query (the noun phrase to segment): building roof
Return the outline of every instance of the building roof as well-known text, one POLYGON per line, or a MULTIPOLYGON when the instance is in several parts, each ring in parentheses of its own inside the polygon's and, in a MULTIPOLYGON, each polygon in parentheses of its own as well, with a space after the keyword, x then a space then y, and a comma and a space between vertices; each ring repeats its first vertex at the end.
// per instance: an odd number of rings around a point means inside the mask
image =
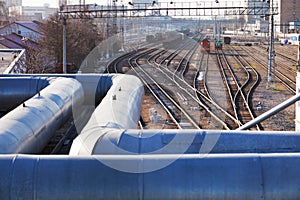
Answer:
POLYGON ((16 59, 18 59, 17 56, 21 51, 17 49, 0 49, 0 74, 6 73, 5 72, 13 61, 16 59))
POLYGON ((18 44, 11 41, 3 37, 1 37, 0 40, 0 44, 10 49, 23 49, 23 47, 19 45, 18 44))
POLYGON ((0 30, 2 30, 6 28, 12 26, 10 25, 15 24, 21 26, 30 30, 36 33, 43 35, 43 30, 41 26, 42 23, 35 21, 18 21, 11 23, 4 26, 0 28, 0 30))
POLYGON ((34 21, 16 21, 15 23, 26 28, 31 30, 37 33, 43 34, 43 31, 40 25, 40 22, 34 21))
POLYGON ((7 48, 20 49, 25 49, 26 47, 37 48, 37 43, 29 39, 26 39, 26 42, 23 37, 15 33, 12 33, 8 35, 2 35, 0 40, 0 44, 1 44, 7 47, 7 48))

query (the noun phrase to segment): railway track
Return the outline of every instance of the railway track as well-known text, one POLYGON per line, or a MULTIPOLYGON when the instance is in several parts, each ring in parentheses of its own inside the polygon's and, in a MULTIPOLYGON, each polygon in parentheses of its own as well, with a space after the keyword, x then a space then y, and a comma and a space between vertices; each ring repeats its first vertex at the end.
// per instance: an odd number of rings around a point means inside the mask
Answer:
MULTIPOLYGON (((211 80, 218 80, 220 77, 212 67, 209 67, 209 54, 203 53, 200 59, 199 68, 194 79, 193 84, 193 88, 195 88, 195 95, 200 102, 204 105, 206 110, 213 116, 216 115, 222 122, 226 124, 225 129, 235 129, 238 122, 227 110, 227 104, 222 106, 223 101, 221 99, 221 104, 218 100, 222 98, 224 100, 223 92, 219 96, 218 94, 220 90, 218 83, 220 84, 220 81, 212 84, 211 80), (204 73, 202 81, 198 79, 200 72, 204 73), (216 93, 217 90, 217 95, 216 93)), ((222 81, 221 85, 224 86, 222 81)))
POLYGON ((198 70, 195 70, 192 80, 188 82, 184 77, 191 70, 184 65, 191 63, 190 62, 191 58, 197 47, 195 44, 194 48, 191 48, 190 51, 185 54, 181 59, 186 61, 184 62, 180 61, 177 63, 181 64, 181 68, 182 69, 178 70, 179 67, 168 67, 164 66, 164 62, 166 65, 171 64, 173 59, 178 55, 178 51, 167 56, 162 59, 157 59, 162 53, 157 53, 156 55, 152 55, 148 60, 150 64, 155 64, 159 70, 163 73, 180 88, 184 89, 186 91, 186 95, 191 97, 193 101, 196 101, 205 112, 205 117, 209 119, 210 123, 209 127, 212 128, 223 129, 221 128, 230 129, 229 123, 234 124, 234 118, 227 112, 219 106, 216 102, 211 99, 206 95, 197 90, 197 85, 196 87, 197 82, 198 70), (223 121, 225 120, 220 118, 229 118, 226 120, 228 123, 228 119, 230 119, 228 124, 223 121), (159 63, 156 61, 159 60, 159 63))
MULTIPOLYGON (((254 84, 250 84, 250 80, 254 79, 257 75, 251 74, 250 69, 245 66, 244 70, 248 80, 240 84, 238 82, 231 98, 231 106, 220 106, 213 92, 207 77, 209 55, 201 54, 201 61, 193 67, 189 66, 198 47, 198 43, 194 41, 194 43, 188 42, 179 46, 178 48, 172 50, 159 48, 141 49, 134 53, 125 55, 121 58, 110 65, 111 71, 118 72, 118 65, 126 59, 128 61, 131 68, 141 79, 145 84, 147 88, 155 98, 164 108, 170 117, 170 121, 178 128, 182 128, 181 125, 184 124, 191 127, 190 124, 194 124, 192 128, 205 128, 226 129, 235 129, 253 118, 250 107, 249 98, 254 84), (205 78, 202 82, 197 79, 201 69, 205 74, 205 78), (200 113, 203 112, 195 117, 195 113, 200 113), (248 120, 245 114, 248 112, 248 120), (182 115, 185 118, 182 123, 182 115), (187 48, 187 46, 192 46, 192 48, 187 48)), ((232 69, 230 72, 229 66, 225 73, 224 77, 229 76, 228 72, 234 77, 232 69)), ((240 62, 241 58, 234 58, 240 62)), ((235 83, 240 80, 234 80, 235 83)))
MULTIPOLYGON (((180 51, 184 51, 185 47, 191 45, 188 42, 187 45, 184 45, 174 51, 167 51, 163 50, 157 52, 148 58, 148 63, 156 66, 156 69, 160 70, 161 73, 171 81, 168 85, 176 85, 180 89, 181 87, 182 91, 177 93, 180 98, 186 105, 187 101, 191 110, 198 110, 200 104, 201 109, 206 108, 202 112, 204 111, 204 115, 201 119, 202 126, 208 128, 212 128, 223 129, 221 128, 229 129, 227 125, 206 106, 196 97, 194 96, 196 89, 189 85, 183 78, 178 76, 184 72, 185 66, 182 65, 182 70, 178 70, 178 67, 174 66, 173 65, 173 69, 167 66, 168 62, 170 64, 174 58, 180 54, 180 51), (210 120, 212 114, 213 118, 217 118, 216 123, 215 120, 210 120), (208 120, 208 123, 203 122, 208 120), (159 64, 158 62, 159 59, 159 64)), ((183 59, 187 59, 186 63, 189 63, 189 59, 185 58, 188 56, 179 56, 183 59)), ((192 48, 191 51, 193 52, 196 50, 192 48)), ((181 59, 177 59, 179 64, 181 59)), ((194 46, 197 47, 194 40, 194 46)), ((190 54, 189 52, 184 55, 190 54)))
POLYGON ((240 108, 236 105, 236 100, 235 95, 239 93, 240 88, 229 64, 226 58, 223 53, 223 52, 217 50, 216 53, 217 62, 219 66, 222 76, 223 81, 227 89, 227 92, 230 100, 230 104, 231 106, 229 110, 233 111, 233 115, 238 121, 239 126, 241 123, 238 116, 238 111, 236 111, 240 108))
MULTIPOLYGON (((297 46, 289 45, 284 46, 280 45, 276 45, 274 46, 275 50, 276 56, 281 57, 286 60, 290 61, 291 62, 297 63, 297 56, 298 52, 297 51, 297 46)), ((268 47, 266 46, 262 46, 260 45, 259 47, 266 51, 268 50, 268 47)))
POLYGON ((135 55, 140 53, 141 54, 149 50, 154 51, 160 48, 161 48, 161 44, 150 44, 152 45, 147 45, 147 47, 144 47, 137 50, 132 51, 124 54, 114 59, 108 63, 105 71, 103 72, 106 73, 126 73, 130 66, 129 67, 128 60, 129 58, 135 56, 135 55))
POLYGON ((63 155, 69 154, 70 149, 73 141, 78 135, 88 121, 93 112, 95 107, 93 106, 83 105, 80 110, 76 111, 70 119, 66 121, 64 125, 58 130, 56 132, 47 145, 42 151, 41 154, 65 154, 63 155))
MULTIPOLYGON (((280 71, 280 68, 277 67, 276 72, 273 71, 272 75, 289 91, 293 94, 296 94, 296 89, 295 91, 296 85, 295 80, 288 77, 285 73, 280 71)), ((263 58, 254 53, 247 48, 239 46, 240 50, 241 49, 247 54, 249 59, 251 59, 267 71, 268 71, 268 64, 266 60, 265 59, 265 55, 263 58)), ((290 74, 289 72, 288 74, 290 74)))
MULTIPOLYGON (((161 80, 165 80, 162 74, 157 75, 153 77, 153 70, 156 70, 150 65, 146 65, 143 61, 147 56, 148 51, 143 54, 139 54, 129 59, 129 62, 132 68, 140 79, 144 82, 145 85, 148 89, 153 95, 156 99, 164 108, 169 115, 172 120, 176 125, 179 129, 188 128, 194 128, 199 129, 201 128, 197 120, 189 111, 189 105, 185 103, 179 103, 179 101, 175 101, 176 97, 176 93, 170 94, 163 85, 162 82, 166 85, 171 86, 172 82, 168 83, 161 80)), ((177 94, 182 93, 178 89, 177 94)))
MULTIPOLYGON (((258 86, 260 79, 260 77, 256 70, 252 67, 250 63, 245 60, 239 53, 229 46, 220 52, 222 56, 224 62, 220 64, 222 64, 224 79, 228 81, 228 87, 231 91, 231 95, 233 98, 232 104, 234 108, 236 116, 240 123, 239 125, 244 124, 254 119, 255 117, 251 100, 251 96, 254 90, 258 86)), ((260 130, 263 128, 258 124, 254 130, 260 130)))
MULTIPOLYGON (((279 52, 280 51, 276 51, 275 53, 275 57, 274 57, 277 69, 278 70, 279 68, 281 72, 284 73, 288 74, 292 74, 296 73, 296 71, 297 61, 291 58, 287 55, 279 52)), ((255 51, 260 51, 258 52, 262 55, 265 55, 268 59, 269 55, 268 52, 268 48, 261 46, 254 46, 255 51)), ((289 77, 293 80, 295 78, 293 77, 289 77)))
MULTIPOLYGON (((245 102, 239 104, 243 104, 238 107, 244 109, 242 110, 238 109, 236 116, 237 120, 239 115, 244 117, 239 117, 239 118, 243 118, 243 121, 247 122, 255 118, 254 117, 252 110, 250 109, 249 102, 249 97, 251 93, 253 88, 257 85, 259 80, 259 76, 257 72, 253 70, 254 75, 250 76, 249 70, 244 67, 247 74, 248 74, 248 78, 246 82, 242 86, 238 88, 236 93, 233 99, 234 105, 233 107, 237 107, 238 102, 245 102), (247 86, 249 91, 247 93, 246 98, 244 94, 245 93, 247 92, 243 91, 247 86), (240 96, 245 100, 243 101, 238 101, 239 96, 240 96), (256 79, 252 81, 255 83, 251 85, 249 82, 253 80, 251 79, 256 79), (248 119, 244 119, 247 118, 248 116, 248 119)), ((169 76, 170 78, 172 75, 172 79, 177 83, 179 87, 182 85, 187 85, 187 81, 183 79, 185 78, 184 77, 188 71, 189 71, 187 66, 192 56, 192 55, 195 51, 195 49, 188 51, 179 63, 180 67, 179 65, 176 69, 175 72, 170 72, 170 68, 166 67, 167 68, 162 68, 165 74, 170 73, 169 76), (186 64, 181 64, 183 63, 188 63, 186 64), (178 75, 178 72, 182 72, 180 73, 178 75), (182 60, 184 61, 186 62, 182 62, 182 60)), ((238 121, 238 123, 231 115, 231 114, 221 109, 224 115, 225 112, 226 114, 229 118, 240 126, 242 123, 238 121)), ((209 98, 207 94, 206 96, 202 93, 200 93, 203 99, 203 97, 211 103, 213 98, 209 98)), ((171 59, 169 58, 172 58, 176 56, 176 54, 167 57, 168 61, 167 64, 171 64, 171 59)), ((162 66, 163 62, 164 64, 164 59, 160 59, 160 63, 156 63, 157 66, 162 66)), ((199 101, 201 101, 199 97, 198 91, 197 90, 196 95, 199 101)), ((195 77, 193 82, 197 82, 196 79, 195 77)), ((205 106, 209 112, 211 110, 205 106)), ((257 128, 259 130, 261 129, 258 125, 257 128)), ((195 87, 191 89, 195 91, 195 87)), ((153 60, 158 60, 157 57, 153 60)), ((215 104, 216 105, 215 101, 213 104, 215 104)), ((206 90, 207 92, 207 88, 206 86, 206 90)), ((209 94, 209 92, 205 93, 209 94)), ((219 105, 218 108, 219 109, 220 109, 219 105)), ((207 101, 206 104, 208 104, 207 101)))

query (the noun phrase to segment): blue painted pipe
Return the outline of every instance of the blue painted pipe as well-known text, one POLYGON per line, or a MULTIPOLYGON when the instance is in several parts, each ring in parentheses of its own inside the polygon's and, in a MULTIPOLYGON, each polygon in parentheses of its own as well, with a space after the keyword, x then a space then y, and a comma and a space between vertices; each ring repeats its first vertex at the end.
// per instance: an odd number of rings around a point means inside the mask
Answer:
POLYGON ((300 135, 294 132, 274 132, 270 131, 266 132, 256 131, 242 131, 210 130, 168 130, 164 129, 158 130, 145 130, 131 129, 127 130, 121 129, 115 129, 98 127, 93 129, 91 127, 88 132, 83 131, 73 143, 70 153, 70 155, 92 155, 115 154, 126 154, 130 155, 141 154, 175 154, 216 153, 267 153, 290 152, 300 152, 300 135))
POLYGON ((23 199, 46 200, 62 199, 66 200, 107 199, 131 199, 172 199, 211 199, 215 200, 222 199, 262 199, 267 200, 298 199, 300 195, 299 187, 300 183, 299 169, 300 153, 290 154, 214 154, 203 157, 199 154, 173 155, 149 155, 137 156, 119 155, 79 157, 63 156, 36 156, 14 155, 0 156, 0 199, 23 199), (104 163, 114 163, 119 166, 129 166, 137 173, 130 173, 108 167, 104 163), (168 166, 154 171, 150 170, 164 162, 173 162, 168 166), (149 170, 149 172, 143 172, 143 170, 149 170))

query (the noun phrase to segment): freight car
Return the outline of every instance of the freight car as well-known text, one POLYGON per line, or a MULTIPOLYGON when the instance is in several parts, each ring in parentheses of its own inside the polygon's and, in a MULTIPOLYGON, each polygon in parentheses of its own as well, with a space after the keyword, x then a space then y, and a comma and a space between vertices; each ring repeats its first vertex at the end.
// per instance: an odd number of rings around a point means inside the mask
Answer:
POLYGON ((153 35, 147 35, 146 37, 146 41, 149 43, 151 43, 155 41, 155 36, 153 35))
POLYGON ((223 45, 221 40, 216 40, 215 43, 215 50, 222 50, 222 47, 223 45))
POLYGON ((205 52, 204 51, 208 53, 210 53, 210 41, 206 38, 202 40, 200 44, 201 48, 200 49, 201 52, 205 52))
POLYGON ((229 37, 224 37, 224 44, 230 44, 231 42, 231 38, 229 37))

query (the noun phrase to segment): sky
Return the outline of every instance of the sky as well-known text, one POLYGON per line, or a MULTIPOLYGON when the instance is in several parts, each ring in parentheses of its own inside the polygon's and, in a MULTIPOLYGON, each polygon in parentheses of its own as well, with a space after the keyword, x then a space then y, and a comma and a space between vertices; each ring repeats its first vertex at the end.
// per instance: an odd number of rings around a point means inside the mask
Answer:
MULTIPOLYGON (((23 0, 23 5, 26 6, 42 6, 46 3, 50 4, 50 7, 58 7, 58 1, 60 0, 23 0)), ((85 3, 88 4, 95 4, 93 3, 101 4, 113 1, 111 0, 85 0, 85 3)), ((195 2, 195 0, 173 0, 173 2, 195 2)), ((68 2, 73 2, 71 3, 79 4, 79 0, 68 0, 68 2)), ((233 0, 223 0, 220 2, 229 2, 229 4, 235 1, 233 0)), ((118 2, 126 2, 131 1, 129 0, 118 0, 118 2)), ((208 2, 214 3, 216 1, 214 0, 207 0, 205 1, 208 2)), ((159 1, 164 2, 168 2, 168 0, 156 0, 159 1)), ((206 0, 202 0, 201 0, 197 2, 203 1, 202 2, 206 0)), ((149 1, 151 2, 150 0, 146 0, 149 2, 149 1)), ((238 1, 236 2, 240 2, 242 1, 238 1)), ((133 1, 135 0, 132 0, 133 1)))
POLYGON ((58 0, 23 0, 23 5, 26 6, 44 6, 45 2, 46 3, 50 4, 50 7, 58 7, 58 0))

